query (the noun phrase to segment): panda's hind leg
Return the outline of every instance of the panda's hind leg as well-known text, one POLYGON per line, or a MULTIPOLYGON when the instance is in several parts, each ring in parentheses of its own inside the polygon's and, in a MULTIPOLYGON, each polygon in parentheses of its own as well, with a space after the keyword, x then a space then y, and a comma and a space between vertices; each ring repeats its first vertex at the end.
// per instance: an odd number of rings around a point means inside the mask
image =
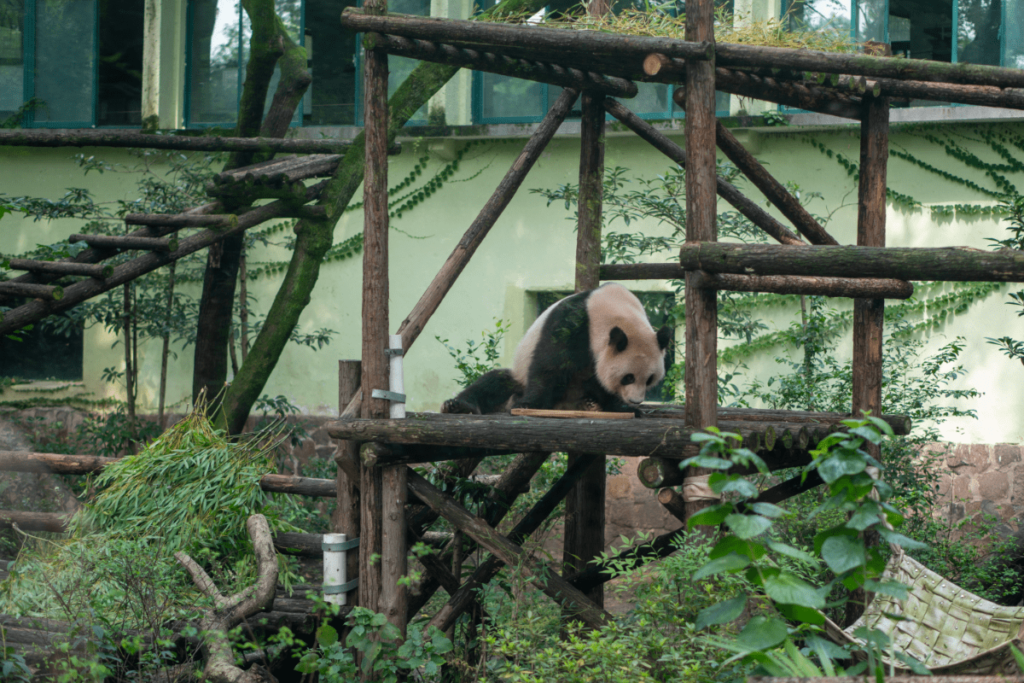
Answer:
POLYGON ((504 369, 497 369, 485 373, 453 398, 443 402, 441 413, 458 414, 488 414, 506 411, 514 398, 522 393, 523 387, 512 376, 511 371, 504 369))

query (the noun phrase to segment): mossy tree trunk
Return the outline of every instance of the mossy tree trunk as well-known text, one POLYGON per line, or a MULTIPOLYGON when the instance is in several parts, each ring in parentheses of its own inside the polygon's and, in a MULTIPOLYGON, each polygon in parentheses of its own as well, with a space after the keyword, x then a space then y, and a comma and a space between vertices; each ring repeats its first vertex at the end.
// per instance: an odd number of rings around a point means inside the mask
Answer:
MULTIPOLYGON (((325 207, 327 214, 323 220, 300 219, 295 228, 296 238, 294 251, 283 281, 267 314, 266 321, 234 381, 226 389, 217 413, 218 422, 234 434, 241 431, 252 407, 260 395, 304 309, 309 304, 323 259, 333 243, 333 228, 364 179, 364 135, 360 133, 346 153, 333 178, 318 200, 318 205, 325 207)), ((387 143, 392 144, 407 121, 456 74, 459 67, 433 63, 420 63, 389 99, 390 114, 387 143)), ((544 6, 543 0, 505 0, 479 17, 484 18, 497 14, 518 13, 536 10, 544 6)))
MULTIPOLYGON (((242 5, 251 21, 250 57, 246 65, 246 75, 238 114, 237 133, 238 137, 283 137, 296 108, 312 79, 305 67, 306 51, 291 39, 282 21, 275 13, 273 0, 243 0, 242 5), (280 60, 281 78, 270 110, 264 118, 264 108, 274 69, 280 60)), ((219 398, 227 379, 228 352, 240 260, 243 252, 244 233, 239 233, 212 247, 209 251, 200 305, 194 361, 193 394, 194 401, 205 390, 208 402, 219 398)), ((252 164, 257 160, 254 151, 234 152, 225 166, 225 171, 252 164)))

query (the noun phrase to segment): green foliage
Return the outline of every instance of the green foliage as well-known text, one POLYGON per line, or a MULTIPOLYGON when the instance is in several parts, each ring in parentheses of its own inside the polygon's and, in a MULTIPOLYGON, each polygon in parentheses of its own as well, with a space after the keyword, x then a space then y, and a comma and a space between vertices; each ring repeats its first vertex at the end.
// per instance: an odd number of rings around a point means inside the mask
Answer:
MULTIPOLYGON (((1007 229, 1010 235, 1002 240, 989 239, 1001 249, 1024 251, 1024 196, 1014 191, 1002 199, 1000 207, 1006 214, 1009 225, 1007 229)), ((1008 336, 997 338, 987 337, 987 342, 1000 348, 1005 355, 1012 359, 1019 359, 1024 365, 1024 341, 1008 336)), ((1019 309, 1016 314, 1020 317, 1024 317, 1024 290, 1009 294, 1010 300, 1007 304, 1019 309)))
POLYGON ((346 683, 359 679, 361 673, 375 672, 378 680, 388 683, 394 683, 417 671, 417 680, 439 681, 440 667, 445 661, 443 656, 452 650, 451 643, 441 631, 432 626, 425 634, 419 624, 410 624, 403 642, 399 629, 388 622, 385 616, 363 607, 353 607, 345 619, 351 631, 343 645, 335 625, 339 612, 339 605, 325 603, 319 596, 312 593, 308 596, 313 600, 319 613, 325 617, 316 632, 316 644, 308 649, 285 627, 270 640, 291 649, 298 660, 295 671, 309 676, 318 675, 320 683, 346 683), (355 662, 356 651, 362 655, 361 667, 355 662))
POLYGON ((497 362, 500 356, 500 346, 507 331, 509 323, 495 317, 494 329, 486 329, 481 332, 482 342, 476 342, 471 339, 465 342, 465 351, 450 344, 448 339, 443 339, 439 336, 435 336, 436 340, 444 346, 451 357, 455 362, 456 368, 461 376, 455 380, 462 387, 467 387, 487 372, 497 367, 497 362))
MULTIPOLYGON (((874 531, 885 541, 913 550, 924 546, 894 530, 903 523, 903 515, 889 502, 895 489, 871 473, 882 466, 863 449, 866 443, 881 445, 884 436, 893 436, 890 427, 880 419, 870 418, 844 421, 849 432, 830 435, 812 452, 814 459, 803 471, 805 477, 815 471, 828 487, 828 494, 810 516, 830 515, 834 522, 820 529, 813 539, 813 554, 774 538, 769 533, 777 520, 790 514, 771 504, 748 502, 759 493, 740 475, 724 471, 733 466, 754 466, 764 474, 768 467, 752 451, 728 445, 739 436, 712 429, 692 437, 701 444, 700 454, 680 464, 716 469, 708 483, 717 494, 732 493, 722 503, 706 508, 689 520, 688 526, 725 524, 727 531, 709 552, 710 561, 693 576, 697 578, 740 573, 756 592, 767 596, 773 612, 751 618, 735 637, 713 636, 710 641, 736 654, 732 660, 753 668, 756 674, 777 676, 820 675, 808 655, 818 658, 822 669, 836 671, 836 655, 845 660, 848 655, 825 646, 821 635, 827 596, 840 586, 849 591, 861 588, 905 598, 907 586, 881 577, 886 561, 881 547, 865 545, 863 533, 874 531), (812 563, 819 556, 831 572, 831 581, 816 586, 781 560, 797 558, 812 563), (800 651, 800 644, 809 645, 809 653, 800 651)), ((887 635, 862 627, 857 634, 868 660, 846 669, 846 675, 882 674, 882 653, 890 651, 887 635)), ((736 618, 749 599, 746 592, 732 599, 704 608, 696 621, 701 627, 723 624, 736 618)), ((920 673, 924 668, 898 651, 895 657, 920 673)))
MULTIPOLYGON (((149 627, 154 601, 165 611, 190 611, 198 598, 192 583, 176 563, 172 554, 182 550, 209 568, 223 586, 250 583, 255 574, 254 556, 245 526, 246 519, 254 513, 264 513, 275 532, 299 530, 285 520, 295 503, 285 496, 273 497, 260 491, 261 475, 275 471, 272 451, 281 436, 272 432, 258 432, 242 440, 230 441, 211 427, 204 413, 195 410, 136 455, 129 455, 105 468, 92 484, 99 492, 70 522, 70 539, 28 545, 16 563, 0 597, 0 612, 12 614, 31 613, 75 622, 89 614, 115 615, 126 624, 149 627), (144 569, 145 580, 136 574, 144 569)), ((281 580, 288 586, 296 576, 282 556, 281 580)))

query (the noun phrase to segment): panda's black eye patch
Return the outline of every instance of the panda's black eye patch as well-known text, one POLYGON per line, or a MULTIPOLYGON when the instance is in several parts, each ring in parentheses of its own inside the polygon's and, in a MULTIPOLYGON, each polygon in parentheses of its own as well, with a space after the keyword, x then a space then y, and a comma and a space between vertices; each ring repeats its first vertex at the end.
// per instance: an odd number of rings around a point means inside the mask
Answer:
POLYGON ((652 384, 654 380, 654 375, 651 375, 646 382, 647 386, 653 385, 652 384))
POLYGON ((635 382, 635 378, 633 374, 627 374, 622 378, 621 383, 624 386, 633 384, 635 382))

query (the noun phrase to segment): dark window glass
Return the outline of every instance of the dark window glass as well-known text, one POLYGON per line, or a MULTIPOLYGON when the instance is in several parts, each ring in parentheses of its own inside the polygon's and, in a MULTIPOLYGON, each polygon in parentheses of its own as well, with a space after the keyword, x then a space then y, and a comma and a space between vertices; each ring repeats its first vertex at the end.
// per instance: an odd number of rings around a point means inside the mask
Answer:
POLYGON ((25 21, 24 0, 0 0, 0 120, 5 119, 15 114, 23 103, 24 95, 24 31, 25 21))
POLYGON ((1004 0, 1004 15, 1001 65, 1013 68, 1024 68, 1024 0, 1004 0))
POLYGON ((355 0, 306 0, 306 43, 311 66, 312 80, 308 96, 311 103, 310 110, 306 123, 313 125, 354 125, 356 118, 357 71, 355 58, 357 46, 355 33, 341 27, 338 20, 345 8, 357 6, 355 0))
POLYGON ((95 54, 95 25, 96 11, 95 0, 37 0, 35 7, 35 46, 34 93, 44 105, 34 113, 34 122, 53 125, 91 125, 93 121, 95 54))
POLYGON ((141 118, 144 27, 144 0, 100 0, 99 39, 98 92, 96 126, 141 126, 141 118))
MULTIPOLYGON (((633 292, 642 303, 652 325, 656 330, 667 324, 671 319, 671 312, 674 306, 675 296, 670 292, 633 292)), ((538 316, 551 305, 573 293, 548 291, 536 293, 536 315, 538 316)), ((666 401, 669 393, 665 391, 664 381, 648 389, 645 397, 646 401, 666 401)), ((675 361, 675 332, 673 327, 673 335, 666 352, 666 369, 672 366, 675 361)))
MULTIPOLYGON (((83 375, 83 334, 81 324, 73 321, 64 315, 54 316, 34 325, 31 330, 20 332, 21 342, 0 334, 0 376, 13 378, 43 380, 48 379, 80 381, 83 375)), ((25 301, 8 304, 13 307, 25 301)))
MULTIPOLYGON (((959 0, 957 16, 957 62, 999 66, 1001 58, 1000 32, 1003 10, 1003 0, 959 0)), ((1014 28, 1019 32, 1019 25, 1014 28)))
POLYGON ((189 71, 189 97, 188 124, 193 125, 234 125, 237 118, 240 76, 239 55, 240 6, 237 0, 190 0, 189 5, 190 20, 189 71))

